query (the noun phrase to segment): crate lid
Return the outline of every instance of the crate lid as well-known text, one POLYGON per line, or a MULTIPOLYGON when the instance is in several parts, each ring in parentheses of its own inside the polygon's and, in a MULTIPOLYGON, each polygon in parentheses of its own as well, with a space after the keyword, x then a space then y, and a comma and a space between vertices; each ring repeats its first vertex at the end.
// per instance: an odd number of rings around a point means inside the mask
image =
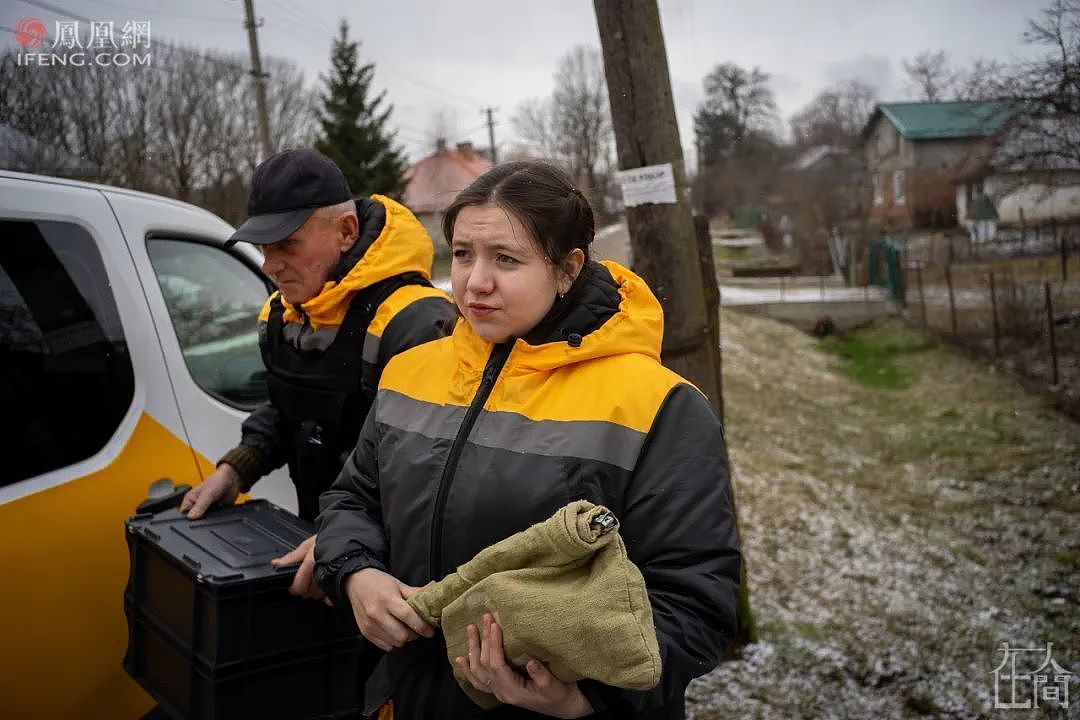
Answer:
POLYGON ((285 510, 265 500, 253 500, 242 504, 213 509, 200 519, 192 521, 175 509, 132 516, 126 521, 127 532, 140 536, 189 568, 199 581, 217 585, 222 585, 293 574, 296 566, 273 568, 269 562, 293 549, 315 531, 311 525, 285 510))

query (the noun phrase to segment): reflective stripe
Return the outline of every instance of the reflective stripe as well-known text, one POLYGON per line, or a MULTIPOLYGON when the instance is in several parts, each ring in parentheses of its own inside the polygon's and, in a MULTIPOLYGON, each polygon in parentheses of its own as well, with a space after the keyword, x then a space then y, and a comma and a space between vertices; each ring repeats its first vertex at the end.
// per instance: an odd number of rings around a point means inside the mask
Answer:
POLYGON ((365 336, 362 353, 362 360, 367 363, 372 364, 376 364, 378 359, 378 355, 381 338, 369 332, 365 336))
MULTIPOLYGON (((479 446, 527 454, 557 457, 572 457, 603 462, 632 472, 647 434, 612 422, 597 420, 576 420, 570 421, 534 420, 517 413, 482 410, 468 441, 479 446)), ((377 403, 377 418, 380 423, 435 439, 453 439, 465 416, 467 407, 432 404, 417 400, 388 389, 379 389, 377 403)))
POLYGON ((333 343, 338 331, 338 326, 329 326, 314 330, 309 326, 303 326, 292 322, 283 324, 282 331, 285 341, 301 350, 315 350, 324 351, 333 343))
POLYGON ((440 405, 419 401, 392 390, 380 389, 376 397, 376 421, 407 431, 420 434, 433 439, 453 439, 464 420, 467 408, 463 406, 440 405))

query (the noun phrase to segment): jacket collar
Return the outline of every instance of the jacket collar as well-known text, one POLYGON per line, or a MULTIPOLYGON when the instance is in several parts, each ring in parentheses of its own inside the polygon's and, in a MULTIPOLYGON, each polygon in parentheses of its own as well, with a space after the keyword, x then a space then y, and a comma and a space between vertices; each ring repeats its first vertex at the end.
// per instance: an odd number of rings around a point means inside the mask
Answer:
MULTIPOLYGON (((589 274, 575 298, 569 295, 561 307, 556 307, 524 338, 516 338, 507 366, 508 371, 551 370, 594 358, 631 353, 644 354, 659 361, 663 334, 663 312, 659 302, 642 279, 627 268, 610 261, 590 264, 589 274)), ((458 357, 466 368, 476 371, 482 369, 494 345, 477 337, 465 319, 460 319, 453 333, 453 340, 458 357)))
MULTIPOLYGON (((313 327, 339 325, 356 292, 390 277, 410 272, 419 274, 429 281, 434 252, 432 241, 423 226, 407 208, 384 196, 374 195, 357 202, 357 211, 361 226, 357 240, 341 259, 318 295, 300 305, 299 310, 289 303, 284 303, 285 312, 283 318, 284 322, 303 322, 306 315, 313 327)), ((279 294, 274 292, 270 300, 279 294)))

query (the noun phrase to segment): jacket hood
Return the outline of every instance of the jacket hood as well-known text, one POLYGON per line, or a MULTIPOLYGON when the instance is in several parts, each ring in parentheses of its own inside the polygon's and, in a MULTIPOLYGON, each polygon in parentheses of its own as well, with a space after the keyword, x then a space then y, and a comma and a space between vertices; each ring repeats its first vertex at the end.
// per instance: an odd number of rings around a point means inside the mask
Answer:
MULTIPOLYGON (((388 197, 373 194, 370 199, 362 199, 355 202, 360 228, 356 242, 343 256, 318 295, 299 306, 314 328, 339 324, 356 292, 387 278, 406 273, 417 273, 429 281, 434 253, 432 241, 425 228, 408 209, 388 197)), ((293 305, 285 301, 283 320, 287 322, 302 322, 302 317, 293 305)), ((279 294, 276 290, 267 301, 260 316, 264 320, 268 317, 270 304, 279 294)))
MULTIPOLYGON (((642 278, 614 261, 589 264, 589 273, 581 288, 565 307, 555 307, 526 338, 516 338, 506 369, 550 370, 597 358, 623 354, 643 354, 659 362, 663 335, 663 311, 659 302, 642 278)), ((454 329, 453 338, 459 356, 468 368, 482 369, 495 345, 476 336, 468 322, 463 317, 454 329)))

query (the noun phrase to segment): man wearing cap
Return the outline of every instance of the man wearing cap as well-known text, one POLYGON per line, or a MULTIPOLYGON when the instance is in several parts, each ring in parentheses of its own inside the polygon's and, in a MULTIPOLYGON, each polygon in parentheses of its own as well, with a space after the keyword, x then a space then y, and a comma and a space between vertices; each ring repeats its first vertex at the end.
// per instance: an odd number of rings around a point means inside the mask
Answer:
MULTIPOLYGON (((354 202, 343 174, 332 161, 311 148, 287 150, 265 160, 254 170, 248 204, 248 217, 227 243, 243 241, 257 245, 264 258, 262 268, 279 289, 266 302, 258 320, 260 349, 268 372, 269 402, 257 407, 243 423, 240 443, 221 458, 214 473, 185 496, 181 506, 192 520, 201 517, 211 505, 231 503, 264 475, 286 463, 297 490, 299 515, 311 522, 318 513, 318 496, 331 485, 354 447, 376 391, 381 370, 392 355, 445 334, 454 310, 446 294, 430 286, 433 244, 420 222, 403 206, 379 194, 354 202)), ((275 564, 302 562, 293 585, 294 593, 315 597, 321 595, 311 578, 313 537, 275 564)))

